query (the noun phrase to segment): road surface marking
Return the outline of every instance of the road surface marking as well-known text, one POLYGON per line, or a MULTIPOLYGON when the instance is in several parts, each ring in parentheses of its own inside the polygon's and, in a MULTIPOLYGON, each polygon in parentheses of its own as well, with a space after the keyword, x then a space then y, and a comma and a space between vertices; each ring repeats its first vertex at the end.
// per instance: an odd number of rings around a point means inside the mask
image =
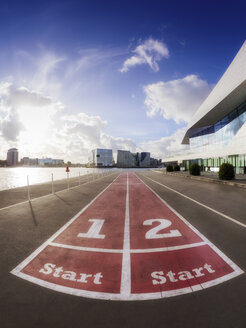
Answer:
POLYGON ((72 219, 11 272, 17 276, 48 288, 65 293, 84 297, 117 300, 139 300, 154 299, 179 295, 196 291, 215 285, 239 275, 244 272, 170 206, 155 192, 133 173, 124 173, 119 176, 72 219), (83 237, 77 237, 81 232, 83 237), (101 235, 105 237, 96 238, 101 235))
POLYGON ((121 284, 121 288, 120 292, 123 298, 129 298, 129 297, 131 290, 131 286, 130 257, 130 232, 129 227, 130 227, 129 206, 129 187, 128 178, 128 174, 127 172, 126 186, 127 184, 126 197, 125 219, 124 233, 123 254, 122 265, 121 284))
POLYGON ((14 274, 15 274, 22 270, 23 266, 24 267, 31 261, 47 246, 68 227, 91 205, 116 181, 119 177, 118 175, 108 186, 104 189, 90 202, 80 211, 71 219, 54 234, 45 242, 38 248, 28 257, 15 268, 10 272, 14 274))
POLYGON ((59 243, 51 242, 48 244, 51 246, 63 248, 76 250, 81 251, 99 252, 108 253, 123 253, 123 250, 119 249, 115 249, 99 248, 85 247, 69 245, 59 243))
POLYGON ((143 181, 139 178, 139 180, 143 182, 143 184, 155 194, 160 200, 176 214, 182 221, 186 223, 186 225, 196 233, 204 241, 214 250, 215 250, 217 254, 221 256, 236 272, 238 269, 239 274, 243 273, 245 271, 243 271, 236 265, 224 254, 211 242, 202 234, 182 216, 174 209, 161 198, 156 192, 143 181))
MULTIPOLYGON (((130 249, 130 254, 135 253, 145 253, 160 252, 164 252, 176 250, 189 248, 201 246, 207 244, 207 243, 203 241, 197 243, 182 245, 177 246, 161 247, 157 248, 141 249, 130 249)), ((63 244, 52 242, 49 243, 50 247, 51 246, 63 248, 72 249, 80 251, 100 252, 107 253, 124 253, 124 249, 117 249, 97 248, 85 247, 75 246, 63 244)))
POLYGON ((130 250, 130 253, 145 253, 162 252, 166 252, 178 250, 189 248, 196 247, 208 244, 204 241, 201 242, 190 244, 175 246, 164 247, 160 248, 142 249, 134 249, 130 250))

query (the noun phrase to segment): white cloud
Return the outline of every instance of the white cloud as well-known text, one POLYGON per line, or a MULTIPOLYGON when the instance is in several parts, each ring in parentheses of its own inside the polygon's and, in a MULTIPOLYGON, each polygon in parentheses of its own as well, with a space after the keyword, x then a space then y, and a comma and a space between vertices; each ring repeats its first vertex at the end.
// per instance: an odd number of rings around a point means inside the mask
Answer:
POLYGON ((49 81, 49 88, 51 83, 56 87, 59 88, 60 84, 56 78, 55 80, 53 73, 58 67, 61 62, 65 61, 65 57, 58 56, 53 53, 46 52, 40 59, 38 65, 39 65, 37 68, 37 72, 34 77, 35 82, 33 82, 38 88, 38 90, 46 90, 46 87, 49 81))
POLYGON ((50 97, 43 96, 41 93, 35 91, 31 91, 24 87, 16 88, 8 83, 0 83, 0 133, 4 139, 14 142, 18 140, 22 132, 29 131, 34 133, 33 138, 42 138, 42 134, 46 133, 47 128, 50 124, 52 115, 56 114, 62 107, 61 103, 52 101, 50 97))
POLYGON ((18 114, 14 111, 11 112, 13 113, 11 113, 3 119, 0 123, 0 129, 2 132, 2 134, 6 140, 12 141, 16 141, 17 139, 17 137, 21 130, 25 129, 24 128, 19 118, 18 114))
POLYGON ((8 83, 0 83, 0 144, 5 146, 0 148, 0 158, 6 158, 6 153, 8 148, 15 147, 19 149, 20 157, 26 156, 39 158, 44 156, 56 158, 60 158, 74 162, 87 162, 90 151, 94 148, 111 148, 114 152, 118 149, 128 149, 135 152, 136 147, 135 143, 129 139, 119 138, 108 135, 104 131, 107 122, 98 116, 91 116, 82 112, 72 115, 64 115, 69 110, 60 102, 54 101, 53 99, 35 91, 31 91, 25 87, 17 88, 8 83))
POLYGON ((73 61, 70 61, 66 69, 65 76, 64 74, 65 79, 73 78, 76 74, 80 74, 86 72, 88 76, 88 71, 97 67, 108 65, 111 65, 119 60, 118 58, 126 54, 121 49, 113 48, 100 49, 96 48, 91 48, 87 49, 80 49, 78 53, 78 58, 73 61))
POLYGON ((148 107, 147 114, 150 118, 160 113, 167 120, 173 119, 177 124, 183 121, 187 123, 199 107, 202 102, 207 96, 211 90, 211 86, 206 81, 201 79, 196 75, 189 75, 182 79, 173 80, 166 82, 160 82, 145 86, 144 91, 146 95, 145 104, 148 107))
POLYGON ((183 138, 186 130, 186 128, 181 128, 183 129, 178 129, 175 133, 170 136, 164 137, 160 139, 141 143, 139 149, 138 147, 138 151, 144 151, 148 150, 151 154, 151 157, 158 158, 163 158, 163 157, 173 153, 178 152, 182 150, 188 149, 188 146, 184 145, 181 144, 183 138))
POLYGON ((153 71, 157 72, 159 69, 159 67, 157 63, 159 61, 163 58, 168 58, 169 56, 169 51, 167 47, 164 43, 157 40, 152 40, 154 39, 150 38, 144 42, 138 46, 137 46, 135 50, 133 50, 134 55, 129 58, 124 62, 122 67, 119 72, 127 72, 131 67, 142 64, 148 64, 153 71))
POLYGON ((17 53, 19 65, 17 67, 17 72, 16 77, 18 74, 22 84, 23 82, 22 77, 25 76, 26 80, 25 82, 29 88, 33 88, 37 91, 52 95, 57 94, 62 87, 62 83, 59 77, 59 70, 63 73, 62 75, 64 76, 64 71, 59 69, 62 67, 66 66, 67 62, 67 57, 60 55, 58 55, 51 51, 48 51, 40 45, 39 49, 39 53, 36 55, 32 55, 32 54, 22 50, 18 51, 17 53))
POLYGON ((113 150, 113 152, 116 152, 118 150, 129 150, 132 152, 136 152, 136 144, 129 138, 127 139, 119 137, 113 137, 107 134, 104 134, 103 132, 101 139, 102 144, 103 144, 108 148, 113 150))

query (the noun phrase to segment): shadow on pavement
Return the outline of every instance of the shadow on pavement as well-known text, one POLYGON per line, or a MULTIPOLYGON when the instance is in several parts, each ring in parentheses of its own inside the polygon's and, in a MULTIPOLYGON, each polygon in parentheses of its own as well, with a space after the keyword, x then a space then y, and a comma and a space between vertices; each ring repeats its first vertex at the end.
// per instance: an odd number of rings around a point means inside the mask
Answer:
POLYGON ((30 208, 33 221, 35 226, 39 226, 38 225, 34 211, 32 205, 31 201, 29 201, 29 204, 30 208))

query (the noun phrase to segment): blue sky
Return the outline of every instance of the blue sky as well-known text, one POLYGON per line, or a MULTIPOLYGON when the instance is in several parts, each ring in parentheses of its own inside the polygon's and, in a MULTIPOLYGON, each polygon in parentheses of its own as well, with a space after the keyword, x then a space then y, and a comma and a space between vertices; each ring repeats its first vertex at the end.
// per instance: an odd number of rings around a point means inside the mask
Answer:
POLYGON ((246 33, 245 18, 246 3, 242 1, 188 1, 184 0, 122 1, 60 1, 1 1, 0 10, 0 158, 5 158, 8 147, 18 147, 21 156, 39 157, 46 156, 62 158, 76 162, 86 162, 91 149, 97 147, 119 149, 128 149, 132 151, 150 151, 153 156, 160 158, 179 149, 183 134, 190 118, 220 78, 244 42, 246 33))

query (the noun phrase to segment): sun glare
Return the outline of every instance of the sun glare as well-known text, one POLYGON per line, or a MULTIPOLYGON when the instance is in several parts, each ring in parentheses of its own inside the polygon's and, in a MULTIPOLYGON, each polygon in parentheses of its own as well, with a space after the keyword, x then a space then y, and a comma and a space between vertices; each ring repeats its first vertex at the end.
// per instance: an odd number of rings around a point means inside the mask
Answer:
POLYGON ((52 122, 49 112, 46 108, 32 108, 22 106, 19 111, 19 114, 21 122, 24 128, 21 135, 22 139, 23 139, 31 145, 36 146, 45 142, 50 136, 49 130, 50 130, 52 122))

